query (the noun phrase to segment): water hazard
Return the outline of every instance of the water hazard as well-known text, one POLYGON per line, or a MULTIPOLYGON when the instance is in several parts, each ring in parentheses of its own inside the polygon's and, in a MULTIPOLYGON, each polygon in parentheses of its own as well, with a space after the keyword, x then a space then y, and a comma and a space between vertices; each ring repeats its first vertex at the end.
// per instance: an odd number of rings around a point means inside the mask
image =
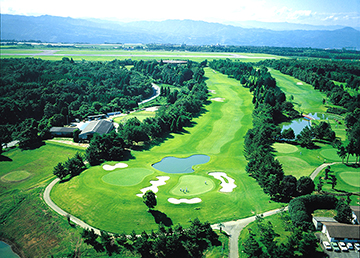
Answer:
MULTIPOLYGON (((290 123, 285 123, 282 127, 282 131, 284 131, 286 129, 292 128, 294 132, 295 136, 297 136, 306 126, 311 127, 311 123, 310 119, 304 118, 298 118, 300 119, 295 119, 289 124, 290 123)), ((326 115, 322 114, 314 113, 315 114, 309 113, 308 116, 315 119, 316 120, 326 120, 328 119, 326 115)))
POLYGON ((168 173, 191 173, 195 171, 191 168, 195 165, 207 163, 210 159, 210 157, 206 155, 192 155, 192 156, 185 158, 167 157, 163 158, 160 162, 153 164, 152 167, 163 172, 168 173))
POLYGON ((4 242, 0 241, 0 257, 5 258, 19 258, 19 256, 13 252, 10 246, 4 242))

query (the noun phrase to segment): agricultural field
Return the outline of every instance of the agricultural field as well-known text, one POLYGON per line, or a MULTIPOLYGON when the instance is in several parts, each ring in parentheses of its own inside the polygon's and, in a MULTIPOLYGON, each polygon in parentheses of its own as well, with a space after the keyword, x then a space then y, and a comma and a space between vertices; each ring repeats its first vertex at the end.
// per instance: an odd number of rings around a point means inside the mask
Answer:
POLYGON ((29 57, 40 58, 46 60, 60 60, 64 57, 73 58, 74 61, 80 61, 84 60, 93 61, 110 61, 115 59, 122 60, 126 59, 139 60, 155 60, 153 59, 161 60, 161 59, 165 60, 169 59, 174 60, 191 60, 200 62, 206 59, 209 60, 227 58, 245 62, 256 62, 265 59, 277 59, 282 57, 266 54, 240 53, 225 53, 203 52, 169 51, 156 51, 134 50, 129 50, 105 48, 97 48, 82 49, 70 48, 65 50, 61 48, 51 47, 52 48, 41 47, 41 49, 11 49, 4 47, 0 47, 1 54, 1 58, 24 58, 29 57))

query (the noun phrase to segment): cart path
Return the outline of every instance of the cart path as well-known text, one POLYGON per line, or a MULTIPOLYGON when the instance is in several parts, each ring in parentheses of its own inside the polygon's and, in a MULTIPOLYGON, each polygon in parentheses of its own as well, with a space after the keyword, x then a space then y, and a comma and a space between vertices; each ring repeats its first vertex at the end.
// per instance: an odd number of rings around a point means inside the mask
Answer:
MULTIPOLYGON (((238 251, 238 240, 241 230, 256 219, 256 215, 254 216, 245 218, 233 221, 224 222, 220 223, 223 225, 222 228, 229 236, 229 258, 239 258, 238 251)), ((63 210, 59 207, 52 201, 50 197, 50 193, 54 185, 60 181, 60 179, 56 178, 47 186, 44 192, 43 196, 44 200, 49 207, 59 214, 63 216, 69 216, 71 221, 76 224, 85 229, 93 229, 96 234, 101 235, 100 230, 89 225, 83 221, 76 217, 70 214, 63 210)), ((314 170, 310 176, 313 180, 323 168, 342 162, 334 162, 332 163, 325 163, 321 165, 314 170)), ((284 207, 262 213, 264 217, 270 216, 280 212, 288 209, 287 205, 284 209, 284 207)), ((211 225, 212 229, 220 229, 218 222, 217 224, 211 225)))

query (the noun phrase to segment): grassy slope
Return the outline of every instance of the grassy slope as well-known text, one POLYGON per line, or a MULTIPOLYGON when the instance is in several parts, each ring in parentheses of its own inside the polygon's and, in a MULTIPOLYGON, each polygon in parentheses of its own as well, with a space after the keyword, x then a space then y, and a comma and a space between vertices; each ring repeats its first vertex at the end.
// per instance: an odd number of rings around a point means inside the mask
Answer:
POLYGON ((113 232, 129 232, 134 229, 138 231, 157 227, 151 214, 147 213, 146 208, 141 199, 135 195, 140 193, 140 189, 149 186, 149 180, 155 180, 155 176, 162 175, 172 176, 165 186, 161 186, 158 195, 158 204, 156 209, 166 214, 174 224, 180 223, 186 226, 191 218, 197 217, 203 221, 207 220, 212 223, 250 216, 254 212, 258 213, 278 207, 280 205, 273 203, 269 203, 269 197, 265 195, 256 182, 245 173, 246 162, 243 156, 243 137, 251 125, 252 106, 250 93, 235 80, 206 68, 208 88, 217 92, 211 96, 225 98, 225 102, 213 102, 206 107, 206 111, 198 118, 194 119, 195 127, 186 128, 187 132, 173 134, 160 145, 153 147, 151 151, 133 152, 134 158, 126 162, 130 168, 145 168, 154 170, 154 174, 146 177, 139 185, 132 187, 118 187, 109 185, 102 182, 101 177, 108 172, 104 171, 101 167, 94 167, 68 182, 55 187, 52 193, 53 200, 61 207, 93 226, 113 232), (166 156, 186 157, 193 154, 207 154, 211 158, 208 163, 195 166, 195 174, 213 178, 206 174, 213 171, 223 171, 236 180, 237 187, 233 193, 219 193, 220 181, 212 179, 217 183, 213 191, 197 196, 204 200, 199 204, 192 205, 184 204, 176 205, 168 203, 167 198, 176 196, 170 193, 171 189, 177 185, 180 175, 161 173, 152 168, 151 165, 166 156))

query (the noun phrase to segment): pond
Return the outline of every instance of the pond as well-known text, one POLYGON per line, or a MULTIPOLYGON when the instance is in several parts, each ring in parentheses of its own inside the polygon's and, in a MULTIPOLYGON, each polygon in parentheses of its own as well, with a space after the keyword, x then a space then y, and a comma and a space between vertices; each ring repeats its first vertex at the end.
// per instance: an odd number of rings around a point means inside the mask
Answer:
POLYGON ((191 156, 186 158, 166 157, 161 160, 161 161, 154 164, 151 166, 156 169, 166 173, 191 173, 195 171, 191 168, 195 165, 207 163, 210 159, 210 157, 206 155, 193 155, 191 156))
MULTIPOLYGON (((292 128, 294 132, 295 136, 297 136, 306 126, 311 127, 311 123, 309 119, 304 118, 300 118, 298 119, 294 119, 290 124, 288 123, 284 123, 284 124, 281 131, 283 131, 286 129, 292 128)), ((325 114, 311 113, 307 115, 317 120, 327 120, 328 118, 325 114)))
POLYGON ((4 242, 0 241, 0 257, 5 258, 19 258, 19 256, 13 252, 10 246, 4 242))

